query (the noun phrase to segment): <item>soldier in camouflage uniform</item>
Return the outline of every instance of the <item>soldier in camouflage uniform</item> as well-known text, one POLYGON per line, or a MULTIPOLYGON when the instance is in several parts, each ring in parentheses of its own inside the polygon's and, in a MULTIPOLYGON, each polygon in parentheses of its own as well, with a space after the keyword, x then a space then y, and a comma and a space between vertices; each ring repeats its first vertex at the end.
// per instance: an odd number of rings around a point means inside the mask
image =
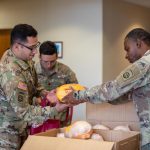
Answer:
POLYGON ((149 33, 143 29, 139 28, 136 28, 129 32, 125 38, 124 44, 124 48, 126 52, 126 59, 128 59, 130 63, 133 63, 125 69, 117 76, 115 80, 107 82, 103 84, 84 91, 79 91, 73 92, 69 94, 63 99, 69 99, 66 101, 74 103, 78 103, 86 101, 93 103, 113 102, 114 100, 123 98, 124 94, 132 99, 134 104, 135 104, 138 117, 139 117, 141 133, 141 149, 144 150, 150 150, 150 33, 149 33))
MULTIPOLYGON (((38 76, 38 80, 41 85, 46 89, 49 91, 55 89, 60 86, 64 84, 74 83, 78 83, 75 73, 67 66, 57 61, 58 56, 57 51, 57 49, 54 43, 55 42, 47 41, 42 43, 39 49, 40 55, 40 60, 35 66, 36 71, 38 76)), ((56 119, 60 119, 61 121, 61 127, 65 126, 70 124, 70 120, 67 121, 69 122, 65 122, 66 116, 66 111, 68 110, 66 110, 59 114, 60 115, 55 116, 56 119)))
MULTIPOLYGON (((57 103, 55 107, 48 106, 42 109, 39 105, 35 106, 37 98, 35 97, 45 96, 48 92, 38 84, 37 76, 34 67, 32 59, 36 53, 39 43, 37 37, 37 32, 32 26, 25 24, 19 24, 14 27, 11 33, 11 49, 7 50, 0 64, 0 84, 4 92, 0 91, 0 133, 0 149, 7 150, 18 150, 24 141, 27 136, 27 127, 31 125, 36 124, 35 125, 43 123, 46 119, 52 118, 68 107, 67 105, 57 103), (6 94, 5 98, 4 93, 6 94)), ((46 98, 57 99, 51 92, 51 95, 46 98)))

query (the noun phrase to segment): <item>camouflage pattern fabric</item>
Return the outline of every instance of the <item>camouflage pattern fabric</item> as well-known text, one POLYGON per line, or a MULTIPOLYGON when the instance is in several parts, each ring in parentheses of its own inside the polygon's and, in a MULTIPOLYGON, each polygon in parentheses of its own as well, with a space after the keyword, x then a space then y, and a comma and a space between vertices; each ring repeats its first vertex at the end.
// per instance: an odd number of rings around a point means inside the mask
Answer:
MULTIPOLYGON (((21 139, 22 135, 23 137, 27 131, 27 126, 29 126, 33 124, 41 124, 46 120, 50 118, 53 119, 58 113, 54 107, 52 108, 49 106, 42 108, 39 106, 30 105, 32 104, 32 98, 35 96, 39 96, 44 91, 42 87, 37 83, 37 80, 36 73, 32 64, 34 63, 30 62, 25 62, 19 59, 17 59, 10 49, 9 51, 8 49, 7 53, 3 59, 0 64, 0 84, 3 90, 6 95, 6 99, 0 97, 0 112, 1 110, 0 117, 0 142, 4 143, 3 142, 3 139, 7 144, 7 140, 11 139, 10 144, 16 141, 12 141, 18 138, 17 135, 21 139), (12 139, 12 135, 14 135, 14 139, 12 139), (3 136, 4 138, 2 139, 3 136)), ((15 148, 15 143, 14 146, 15 148)))
POLYGON ((135 105, 138 117, 139 117, 140 125, 142 140, 142 145, 147 145, 145 144, 150 143, 150 50, 148 50, 143 57, 138 60, 134 63, 129 66, 123 71, 120 74, 115 80, 108 82, 105 83, 99 86, 96 86, 90 89, 88 89, 84 91, 79 91, 74 93, 74 98, 78 100, 81 99, 88 99, 86 100, 92 103, 113 102, 113 100, 120 99, 124 96, 124 94, 128 95, 133 101, 135 105))
POLYGON ((0 150, 19 150, 21 145, 20 137, 16 131, 7 129, 8 130, 2 129, 0 129, 0 150))
MULTIPOLYGON (((41 85, 47 90, 49 91, 53 89, 55 89, 60 86, 65 84, 74 83, 78 83, 75 73, 67 66, 59 62, 56 62, 56 63, 53 69, 49 71, 45 71, 43 67, 42 69, 40 62, 39 61, 36 65, 35 63, 35 68, 38 76, 38 80, 41 85)), ((66 114, 67 110, 65 110, 54 117, 56 118, 54 119, 60 119, 61 121, 61 127, 68 125, 70 125, 70 119, 67 123, 67 124, 64 122, 66 117, 66 114)))
POLYGON ((150 143, 147 144, 141 147, 141 150, 150 150, 150 143))
MULTIPOLYGON (((0 149, 3 150, 18 150, 20 147, 21 142, 19 137, 19 133, 15 128, 13 124, 12 125, 9 119, 9 115, 12 113, 12 109, 10 105, 6 100, 6 98, 3 92, 1 86, 0 89, 0 149), (7 126, 7 129, 4 127, 7 126), (2 120, 7 119, 4 121, 2 120)), ((17 118, 13 115, 12 118, 14 120, 17 118)))

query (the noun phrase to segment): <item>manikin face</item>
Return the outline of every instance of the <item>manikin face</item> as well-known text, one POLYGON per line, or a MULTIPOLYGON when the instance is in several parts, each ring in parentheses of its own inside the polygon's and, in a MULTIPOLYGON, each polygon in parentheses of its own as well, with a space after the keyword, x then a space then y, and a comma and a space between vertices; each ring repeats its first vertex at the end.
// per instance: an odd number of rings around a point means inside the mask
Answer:
POLYGON ((52 69, 53 69, 54 65, 55 66, 57 59, 57 55, 55 54, 51 55, 47 55, 41 54, 40 57, 41 66, 46 70, 48 71, 52 69))
POLYGON ((27 42, 20 42, 16 43, 17 45, 18 50, 17 51, 18 54, 21 59, 26 61, 30 60, 34 57, 37 52, 37 48, 39 47, 40 43, 40 41, 39 43, 37 37, 27 37, 27 42))
POLYGON ((141 47, 139 43, 132 39, 127 38, 126 40, 125 38, 124 45, 124 49, 126 52, 126 57, 124 58, 129 59, 127 60, 131 63, 133 63, 137 60, 142 57, 141 54, 141 47))

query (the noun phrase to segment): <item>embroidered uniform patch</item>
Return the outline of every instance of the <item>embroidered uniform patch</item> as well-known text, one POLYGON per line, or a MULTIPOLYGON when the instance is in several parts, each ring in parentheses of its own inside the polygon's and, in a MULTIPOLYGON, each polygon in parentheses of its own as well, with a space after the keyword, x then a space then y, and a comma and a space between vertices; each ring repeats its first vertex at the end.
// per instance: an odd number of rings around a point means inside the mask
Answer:
POLYGON ((27 90, 27 86, 24 82, 20 81, 19 80, 18 87, 20 89, 26 91, 27 90))
POLYGON ((20 91, 19 89, 18 94, 18 102, 23 102, 25 100, 23 99, 27 99, 26 98, 24 91, 20 91))
POLYGON ((21 102, 23 101, 23 95, 18 95, 18 101, 21 102))
POLYGON ((18 69, 15 73, 16 76, 19 76, 21 73, 20 69, 19 71, 18 69))
POLYGON ((134 75, 132 71, 133 70, 129 70, 125 72, 122 76, 124 80, 126 80, 130 78, 134 75))
POLYGON ((142 72, 141 72, 139 67, 138 66, 134 64, 135 65, 132 65, 122 72, 116 79, 117 83, 118 83, 119 87, 122 87, 127 85, 137 80, 142 76, 142 72))

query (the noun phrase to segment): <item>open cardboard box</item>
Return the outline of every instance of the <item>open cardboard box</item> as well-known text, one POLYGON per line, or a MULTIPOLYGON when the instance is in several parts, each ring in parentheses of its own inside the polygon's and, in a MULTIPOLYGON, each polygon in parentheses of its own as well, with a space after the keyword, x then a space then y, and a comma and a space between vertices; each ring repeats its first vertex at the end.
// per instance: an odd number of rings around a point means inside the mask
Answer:
POLYGON ((138 130, 139 130, 139 124, 135 109, 131 101, 129 103, 117 105, 105 104, 97 105, 87 104, 87 121, 91 123, 91 124, 100 123, 105 125, 111 128, 111 129, 118 125, 129 125, 129 126, 132 131, 128 132, 109 130, 110 131, 102 130, 94 130, 94 132, 99 134, 103 137, 105 141, 104 142, 100 142, 95 140, 83 140, 77 139, 61 138, 57 138, 56 136, 58 132, 63 132, 63 130, 61 129, 53 129, 33 136, 29 136, 28 138, 22 147, 21 150, 50 150, 48 149, 57 150, 84 150, 82 149, 91 150, 139 150, 140 138, 138 130))
POLYGON ((136 111, 135 107, 132 101, 129 102, 115 105, 114 105, 106 103, 102 104, 93 104, 87 103, 87 109, 86 113, 87 121, 94 125, 95 124, 100 123, 107 126, 112 129, 117 126, 120 125, 128 125, 132 131, 139 131, 140 129, 139 120, 136 111))
POLYGON ((139 132, 133 132, 135 131, 129 132, 117 131, 109 130, 111 131, 101 130, 94 130, 94 133, 97 133, 101 135, 106 141, 102 142, 94 140, 88 139, 90 140, 86 140, 63 138, 58 138, 56 137, 57 133, 63 132, 60 130, 62 129, 53 129, 46 132, 40 133, 34 136, 29 136, 27 140, 21 149, 22 150, 50 150, 48 149, 57 150, 84 150, 82 149, 89 150, 138 150, 139 148, 139 132))

